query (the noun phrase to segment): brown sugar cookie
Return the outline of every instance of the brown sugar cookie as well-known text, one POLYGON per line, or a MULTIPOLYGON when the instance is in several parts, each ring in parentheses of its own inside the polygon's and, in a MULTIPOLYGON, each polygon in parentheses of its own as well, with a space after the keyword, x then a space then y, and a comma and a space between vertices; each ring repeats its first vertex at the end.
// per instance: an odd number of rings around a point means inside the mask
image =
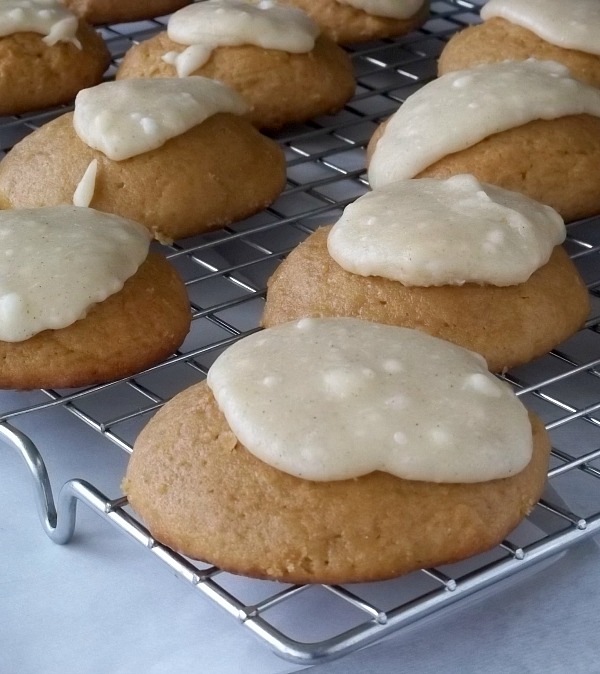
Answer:
POLYGON ((64 0, 64 4, 79 16, 93 24, 98 24, 124 22, 143 20, 165 15, 177 10, 190 3, 191 0, 145 0, 141 2, 137 0, 64 0))
POLYGON ((411 17, 404 19, 398 19, 374 15, 352 6, 339 3, 335 0, 280 0, 280 4, 290 5, 304 10, 322 29, 323 33, 338 43, 342 44, 368 41, 405 35, 419 28, 426 20, 429 14, 429 0, 425 1, 419 10, 411 17))
POLYGON ((542 60, 551 60, 559 62, 568 67, 574 77, 593 86, 600 87, 600 55, 593 54, 557 46, 546 41, 529 30, 499 17, 493 17, 476 26, 471 26, 453 35, 441 53, 438 63, 438 71, 440 75, 448 72, 465 69, 484 63, 492 63, 508 60, 524 60, 532 57, 542 60))
POLYGON ((600 174, 596 169, 600 160, 600 91, 572 77, 565 66, 556 62, 530 59, 525 61, 506 61, 479 65, 469 69, 447 73, 428 83, 407 98, 395 114, 377 129, 368 146, 368 178, 373 189, 398 180, 427 177, 444 178, 458 174, 472 174, 482 181, 521 193, 556 209, 567 222, 600 213, 600 174))
POLYGON ((0 115, 10 115, 71 102, 80 89, 92 86, 100 82, 110 60, 110 54, 101 36, 87 23, 80 21, 76 36, 81 45, 81 49, 71 42, 58 42, 50 46, 43 41, 42 35, 32 32, 20 32, 0 37, 0 115))
POLYGON ((600 213, 600 173, 597 169, 600 158, 600 117, 588 115, 574 115, 551 120, 536 120, 527 124, 492 135, 471 147, 443 158, 420 173, 418 177, 446 178, 452 175, 469 172, 483 182, 490 182, 507 189, 520 192, 556 209, 568 222, 600 213))
MULTIPOLYGON (((466 173, 474 174, 480 181, 495 184, 503 188, 520 192, 539 202, 547 204, 556 209, 567 222, 591 216, 600 212, 600 175, 596 170, 600 157, 600 118, 589 115, 574 115, 551 120, 537 120, 490 136, 470 147, 446 156, 419 173, 415 177, 447 178, 451 176, 466 173)), ((385 129, 385 123, 377 128, 368 145, 367 156, 372 157, 375 148, 385 129)))
POLYGON ((445 484, 405 480, 382 472, 374 472, 355 479, 320 482, 304 480, 278 470, 256 458, 237 441, 204 381, 178 395, 149 422, 136 441, 123 486, 133 508, 141 515, 154 537, 182 553, 208 562, 235 573, 296 583, 339 583, 378 580, 404 574, 416 569, 457 561, 497 545, 534 506, 545 484, 549 450, 549 439, 540 420, 530 415, 533 433, 533 458, 523 471, 511 477, 470 484, 445 484))
POLYGON ((123 216, 144 224, 161 240, 179 239, 214 229, 251 215, 263 209, 277 197, 285 185, 285 159, 278 145, 258 132, 247 120, 230 113, 217 113, 186 132, 169 140, 161 147, 121 161, 114 161, 83 143, 73 128, 73 113, 68 113, 45 125, 17 144, 0 163, 0 208, 27 208, 72 203, 74 192, 91 161, 97 159, 98 165, 94 194, 90 206, 98 210, 123 216))
POLYGON ((327 238, 330 227, 319 229, 295 249, 277 269, 269 281, 267 299, 262 320, 263 326, 268 327, 304 317, 349 316, 386 324, 415 328, 459 345, 483 355, 491 371, 497 372, 522 364, 542 355, 578 330, 586 319, 589 311, 588 294, 572 262, 561 246, 556 247, 548 263, 535 272, 525 283, 502 287, 469 283, 459 286, 414 287, 381 277, 366 277, 348 272, 333 260, 327 251, 327 238))
POLYGON ((18 342, 0 341, 0 387, 7 389, 57 388, 87 386, 133 375, 167 358, 180 346, 188 332, 190 323, 189 303, 184 285, 174 269, 160 254, 151 253, 134 276, 130 277, 121 290, 91 308, 85 317, 65 328, 43 331, 24 341, 18 342))
MULTIPOLYGON (((259 128, 276 129, 286 124, 303 122, 318 115, 332 113, 340 109, 353 95, 355 88, 355 81, 351 62, 347 54, 329 39, 323 36, 316 39, 312 52, 295 54, 273 49, 264 49, 251 45, 217 47, 207 62, 191 74, 220 80, 239 92, 251 108, 247 116, 259 128)), ((163 32, 132 47, 126 54, 117 72, 116 79, 148 77, 176 77, 176 68, 162 60, 162 56, 169 52, 183 52, 186 47, 174 42, 163 32)))
POLYGON ((87 208, 62 206, 51 208, 0 211, 0 233, 5 253, 0 260, 0 313, 0 388, 26 389, 88 386, 132 375, 167 358, 181 345, 189 329, 191 317, 185 286, 174 269, 161 255, 148 252, 151 238, 146 229, 138 223, 87 208))

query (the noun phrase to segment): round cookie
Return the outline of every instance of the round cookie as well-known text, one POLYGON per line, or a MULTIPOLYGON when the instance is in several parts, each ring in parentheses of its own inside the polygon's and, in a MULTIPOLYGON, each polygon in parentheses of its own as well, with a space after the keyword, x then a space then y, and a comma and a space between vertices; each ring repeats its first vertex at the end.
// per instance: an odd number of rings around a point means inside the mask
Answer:
POLYGON ((186 5, 190 4, 191 0, 145 0, 141 2, 137 0, 63 0, 65 5, 75 13, 93 24, 98 24, 124 22, 143 20, 165 15, 175 11, 186 5))
POLYGON ((600 91, 572 77, 566 67, 556 62, 530 59, 477 65, 470 69, 448 73, 426 84, 406 99, 397 112, 377 129, 368 146, 368 177, 373 189, 397 180, 427 177, 444 178, 463 173, 472 174, 481 181, 524 194, 557 210, 566 222, 600 213, 600 173, 596 170, 600 159, 600 91))
POLYGON ((354 317, 376 322, 419 329, 432 335, 447 340, 483 355, 491 371, 499 372, 524 363, 542 355, 578 330, 589 314, 588 294, 573 263, 560 245, 556 247, 549 261, 522 284, 502 287, 469 283, 459 286, 435 286, 425 287, 405 286, 397 281, 379 277, 364 277, 348 272, 333 260, 327 251, 327 238, 330 226, 319 229, 288 255, 269 280, 267 298, 262 321, 264 328, 305 317, 354 317))
POLYGON ((158 253, 150 253, 135 275, 129 278, 121 290, 91 308, 85 317, 67 327, 55 330, 45 330, 22 342, 0 342, 0 388, 20 389, 80 387, 114 380, 135 374, 167 358, 180 346, 188 332, 190 323, 189 303, 184 285, 171 265, 158 253))
POLYGON ((481 181, 493 183, 503 188, 520 192, 542 203, 552 206, 569 222, 600 213, 600 173, 597 169, 600 158, 600 118, 588 115, 574 115, 551 120, 536 120, 527 124, 492 135, 473 146, 447 156, 427 168, 415 177, 446 178, 453 175, 470 172, 481 181))
POLYGON ((341 44, 362 42, 405 35, 417 29, 426 21, 429 14, 429 0, 425 0, 420 10, 411 17, 404 19, 397 19, 381 16, 375 16, 353 6, 341 4, 335 0, 280 0, 280 4, 289 5, 302 9, 317 23, 321 26, 323 33, 336 42, 341 44))
POLYGON ((492 63, 508 60, 524 60, 532 57, 542 60, 551 60, 559 62, 568 67, 574 77, 593 86, 600 87, 600 56, 582 51, 560 47, 545 41, 529 30, 499 17, 493 17, 476 26, 471 26, 453 35, 441 53, 438 63, 438 71, 440 75, 457 70, 461 70, 485 63, 492 63))
MULTIPOLYGON (((600 118, 589 115, 574 115, 551 120, 537 120, 490 136, 470 147, 446 156, 419 173, 414 177, 447 178, 454 175, 470 173, 482 181, 525 194, 535 200, 553 207, 569 222, 600 213, 600 173, 596 170, 600 159, 600 118)), ((369 160, 385 128, 385 122, 375 132, 368 145, 367 156, 369 160)))
POLYGON ((27 389, 89 386, 132 375, 167 358, 181 345, 189 329, 191 316, 185 286, 173 268, 161 255, 148 253, 151 237, 143 227, 137 223, 86 208, 63 206, 54 208, 0 211, 0 231, 5 253, 0 261, 2 284, 0 291, 0 388, 27 389))
POLYGON ((73 129, 73 113, 68 113, 43 126, 17 144, 0 163, 0 208, 27 208, 72 203, 74 193, 91 160, 99 161, 94 194, 90 207, 134 220, 148 227, 159 240, 172 240, 197 234, 226 225, 262 210, 279 195, 285 184, 285 159, 278 145, 258 132, 247 120, 231 113, 218 113, 154 150, 120 161, 114 161, 84 143, 73 129))
POLYGON ((236 440, 205 382, 183 391, 156 414, 137 439, 123 485, 130 502, 157 539, 188 556, 201 559, 235 573, 295 583, 340 583, 376 580, 397 576, 418 569, 457 561, 497 545, 534 506, 545 484, 549 450, 549 439, 540 420, 530 415, 533 432, 534 456, 525 469, 512 477, 472 484, 445 484, 404 480, 383 472, 374 472, 355 479, 326 482, 304 480, 282 472, 257 459, 236 440))
MULTIPOLYGON (((220 80, 239 92, 251 108, 247 118, 260 128, 276 129, 286 124, 303 122, 318 115, 336 112, 351 98, 355 89, 355 81, 351 62, 347 54, 328 38, 321 36, 316 39, 314 50, 307 53, 294 54, 272 49, 265 49, 252 45, 217 47, 207 62, 191 74, 220 80)), ((176 77, 176 69, 161 58, 168 52, 182 53, 186 47, 173 41, 163 32, 132 47, 126 54, 116 74, 117 79, 148 77, 176 77)))
POLYGON ((42 35, 32 32, 22 32, 0 37, 0 115, 12 115, 71 102, 79 90, 99 83, 110 61, 110 54, 101 36, 87 23, 80 21, 76 36, 81 44, 81 49, 71 42, 58 42, 51 46, 43 42, 42 35))

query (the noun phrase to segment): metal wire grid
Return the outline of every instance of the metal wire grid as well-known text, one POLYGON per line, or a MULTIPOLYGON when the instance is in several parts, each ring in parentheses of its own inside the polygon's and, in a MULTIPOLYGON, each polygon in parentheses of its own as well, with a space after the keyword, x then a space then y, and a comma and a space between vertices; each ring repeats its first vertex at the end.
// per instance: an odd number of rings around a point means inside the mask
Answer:
MULTIPOLYGON (((445 608, 566 549, 600 530, 600 334, 600 264, 600 218, 569 225, 568 248, 589 286, 593 313, 583 331, 542 359, 504 375, 525 403, 545 420, 555 446, 549 476, 550 489, 530 518, 536 527, 522 526, 496 549, 460 565, 423 570, 398 580, 347 587, 325 586, 289 586, 263 581, 249 581, 183 558, 158 543, 128 511, 125 499, 109 499, 89 483, 78 479, 64 485, 55 504, 43 461, 35 444, 19 428, 20 418, 53 408, 62 408, 129 453, 136 435, 154 411, 177 392, 203 378, 217 355, 240 336, 256 330, 264 301, 266 281, 284 255, 318 226, 336 219, 343 206, 367 190, 364 174, 364 146, 378 123, 419 86, 435 76, 435 60, 448 36, 460 27, 478 21, 477 3, 457 0, 432 3, 432 18, 423 29, 400 40, 373 43, 350 49, 358 79, 357 94, 341 113, 283 131, 277 137, 288 158, 288 188, 272 207, 262 213, 222 231, 160 247, 185 279, 193 312, 192 330, 176 356, 136 377, 89 389, 0 394, 0 435, 23 455, 35 479, 38 510, 47 533, 57 542, 68 542, 74 528, 76 502, 81 501, 154 553, 180 577, 222 607, 284 658, 298 662, 313 662, 335 658, 445 608), (292 617, 307 608, 322 619, 299 629, 292 617), (566 488, 577 494, 572 512, 556 495, 566 488)), ((134 40, 145 39, 164 27, 164 19, 103 28, 115 64, 134 40)), ((0 150, 4 152, 35 128, 63 112, 65 108, 0 120, 0 150)))

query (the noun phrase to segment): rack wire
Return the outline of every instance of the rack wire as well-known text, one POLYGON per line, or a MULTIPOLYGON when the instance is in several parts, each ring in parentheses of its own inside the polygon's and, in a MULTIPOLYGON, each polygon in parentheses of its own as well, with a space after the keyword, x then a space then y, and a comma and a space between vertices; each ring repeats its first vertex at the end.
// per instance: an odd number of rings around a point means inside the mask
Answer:
MULTIPOLYGON (((125 498, 109 498, 86 480, 72 480, 63 485, 55 502, 40 448, 19 427, 19 418, 62 409, 128 453, 139 431, 165 401, 187 386, 203 379, 215 358, 234 340, 257 329, 263 305, 267 279, 286 254, 318 226, 335 221, 345 205, 366 191, 364 147, 379 122, 397 108, 406 97, 435 76, 436 59, 449 36, 461 27, 479 21, 478 10, 483 1, 433 0, 431 18, 422 29, 401 39, 375 42, 350 48, 358 82, 355 98, 339 113, 289 128, 275 136, 287 154, 288 187, 274 205, 258 215, 217 232, 159 247, 185 279, 193 314, 192 329, 181 349, 170 359, 132 378, 80 390, 42 390, 26 394, 0 393, 0 437, 23 456, 34 479, 37 506, 44 529, 56 543, 67 543, 74 532, 77 503, 82 502, 149 551, 194 589, 214 601, 283 658, 305 664, 336 658, 444 609, 560 553, 600 531, 600 217, 570 224, 566 245, 589 287, 592 311, 584 329, 541 359, 503 375, 527 406, 544 419, 553 443, 548 490, 526 523, 494 550, 460 565, 423 570, 393 581, 347 586, 291 586, 258 580, 241 583, 237 577, 178 555, 155 540, 129 511, 125 498), (290 616, 309 605, 320 607, 312 613, 323 617, 311 630, 296 634, 290 616), (567 506, 559 496, 566 490, 578 496, 567 506)), ((102 28, 113 57, 111 72, 129 46, 165 28, 165 19, 102 28)), ((65 111, 63 107, 32 114, 0 119, 0 154, 34 129, 65 111)))

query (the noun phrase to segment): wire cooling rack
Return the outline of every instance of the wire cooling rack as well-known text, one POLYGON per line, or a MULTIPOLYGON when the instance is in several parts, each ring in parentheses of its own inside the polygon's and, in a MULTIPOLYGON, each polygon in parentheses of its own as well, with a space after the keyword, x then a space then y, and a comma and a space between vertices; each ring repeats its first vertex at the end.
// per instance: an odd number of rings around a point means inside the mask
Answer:
MULTIPOLYGON (((20 417, 64 410, 128 453, 136 436, 153 413, 178 391, 204 378, 212 362, 227 345, 257 328, 263 305, 267 280, 286 253, 321 224, 334 222, 345 205, 366 191, 364 147, 380 120, 391 114, 406 97, 435 76, 436 60, 448 37, 459 28, 478 21, 479 2, 452 0, 432 3, 432 17, 422 29, 402 39, 372 43, 350 49, 358 81, 356 95, 341 113, 283 130, 277 137, 288 159, 288 188, 270 209, 224 230, 160 247, 186 281, 193 313, 192 329, 181 349, 169 360, 133 378, 82 390, 42 390, 25 394, 0 393, 0 436, 23 455, 35 480, 37 505, 45 530, 55 542, 66 543, 74 531, 76 503, 83 502, 147 549, 194 589, 218 604, 281 656, 293 662, 310 663, 335 658, 444 609, 560 553, 600 530, 600 301, 600 218, 570 224, 566 244, 589 287, 592 313, 583 331, 541 359, 504 375, 527 405, 545 420, 553 443, 549 488, 529 519, 495 550, 458 565, 423 570, 393 581, 349 586, 292 586, 237 578, 218 569, 187 560, 155 541, 129 511, 124 498, 109 498, 84 479, 65 483, 55 503, 42 457, 43 441, 38 448, 19 428, 20 417), (297 626, 297 615, 311 614, 310 625, 297 626), (568 507, 561 496, 571 494, 568 507)), ((133 41, 142 40, 165 28, 165 19, 102 28, 116 63, 133 41)), ((64 111, 61 107, 35 114, 0 118, 0 149, 3 153, 31 131, 64 111)))

